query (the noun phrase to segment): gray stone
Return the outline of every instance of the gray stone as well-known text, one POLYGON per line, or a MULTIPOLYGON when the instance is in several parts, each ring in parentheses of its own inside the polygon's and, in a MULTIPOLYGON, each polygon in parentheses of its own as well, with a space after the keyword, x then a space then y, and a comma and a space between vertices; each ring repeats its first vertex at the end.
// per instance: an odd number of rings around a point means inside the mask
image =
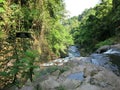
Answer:
POLYGON ((59 76, 60 72, 60 70, 58 70, 54 72, 51 74, 54 76, 59 76))
POLYGON ((62 86, 65 86, 65 88, 69 89, 67 90, 71 89, 75 89, 75 88, 80 86, 81 82, 80 80, 76 80, 66 79, 62 84, 62 86))
POLYGON ((88 84, 84 84, 86 85, 83 85, 80 87, 75 90, 104 90, 100 88, 100 87, 88 84))
POLYGON ((107 51, 107 50, 111 48, 111 46, 110 45, 107 45, 103 46, 96 50, 98 51, 95 52, 99 53, 102 53, 107 51))
POLYGON ((48 80, 46 80, 42 82, 40 82, 40 86, 42 86, 42 90, 51 90, 57 87, 59 87, 60 84, 55 80, 53 78, 49 77, 48 80))

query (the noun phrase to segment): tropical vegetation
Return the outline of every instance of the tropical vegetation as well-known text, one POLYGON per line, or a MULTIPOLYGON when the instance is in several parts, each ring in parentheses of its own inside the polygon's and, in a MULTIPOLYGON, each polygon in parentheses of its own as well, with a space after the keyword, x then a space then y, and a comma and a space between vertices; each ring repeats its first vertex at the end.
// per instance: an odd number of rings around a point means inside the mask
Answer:
MULTIPOLYGON (((94 8, 86 9, 83 13, 78 16, 73 17, 69 18, 66 18, 66 13, 64 0, 0 0, 0 89, 11 86, 11 85, 15 85, 18 87, 22 87, 27 81, 28 80, 33 81, 33 80, 35 76, 34 70, 39 67, 40 63, 41 63, 61 57, 67 53, 67 48, 71 45, 75 44, 81 48, 81 52, 85 52, 89 53, 92 52, 98 48, 103 45, 110 44, 108 45, 114 44, 120 42, 119 37, 120 39, 120 0, 100 0, 100 3, 95 6, 94 8)), ((60 87, 59 90, 64 87, 60 87)))

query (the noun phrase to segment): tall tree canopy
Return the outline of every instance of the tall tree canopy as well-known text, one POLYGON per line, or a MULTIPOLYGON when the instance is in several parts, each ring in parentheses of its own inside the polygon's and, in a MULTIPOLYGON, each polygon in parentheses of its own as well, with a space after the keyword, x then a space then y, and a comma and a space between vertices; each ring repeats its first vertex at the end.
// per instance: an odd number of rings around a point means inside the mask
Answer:
MULTIPOLYGON (((118 40, 120 32, 119 28, 120 22, 119 17, 120 3, 119 5, 120 1, 118 0, 100 0, 102 1, 93 8, 87 9, 82 13, 82 14, 77 17, 79 24, 79 26, 77 27, 71 28, 71 31, 74 38, 74 42, 80 46, 82 49, 82 47, 87 51, 89 52, 94 50, 100 46, 106 44, 112 44, 118 41, 113 40, 114 37, 117 37, 118 40)), ((72 20, 73 21, 71 17, 70 20, 72 20)))

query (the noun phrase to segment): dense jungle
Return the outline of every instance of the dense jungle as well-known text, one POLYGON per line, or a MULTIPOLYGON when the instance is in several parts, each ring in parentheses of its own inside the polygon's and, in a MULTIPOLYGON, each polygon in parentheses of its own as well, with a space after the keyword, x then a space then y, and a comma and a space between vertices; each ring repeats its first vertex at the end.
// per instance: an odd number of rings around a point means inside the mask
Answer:
MULTIPOLYGON (((77 47, 79 51, 82 56, 87 56, 94 52, 99 48, 105 45, 112 45, 119 44, 120 42, 120 0, 100 0, 100 4, 99 2, 95 7, 84 10, 84 12, 78 16, 70 17, 67 16, 67 11, 65 8, 65 4, 64 0, 0 0, 0 88, 1 90, 6 87, 10 87, 14 85, 19 88, 22 87, 29 79, 32 83, 34 81, 36 77, 35 70, 39 68, 41 69, 40 64, 48 62, 59 58, 63 58, 67 57, 69 47, 73 45, 77 46, 77 47)), ((66 90, 64 89, 59 89, 59 88, 55 90, 66 90)), ((62 71, 66 71, 65 67, 62 71)), ((38 90, 43 90, 41 89, 35 89, 38 90)), ((52 89, 47 89, 50 90, 54 90, 52 89)), ((54 68, 51 69, 54 70, 54 68)))

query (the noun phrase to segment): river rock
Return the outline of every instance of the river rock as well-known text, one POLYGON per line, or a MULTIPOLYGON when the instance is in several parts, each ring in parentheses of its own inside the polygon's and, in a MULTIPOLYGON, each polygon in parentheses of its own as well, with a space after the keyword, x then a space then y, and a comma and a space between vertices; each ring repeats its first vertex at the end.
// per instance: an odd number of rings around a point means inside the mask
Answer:
POLYGON ((116 44, 114 45, 107 45, 103 46, 96 50, 96 53, 101 53, 105 52, 110 49, 116 49, 120 50, 120 44, 116 44))
POLYGON ((42 90, 51 90, 55 89, 55 88, 60 86, 60 84, 53 78, 49 77, 48 80, 46 80, 40 83, 40 85, 42 88, 42 90))
POLYGON ((70 90, 71 88, 71 90, 75 89, 75 88, 80 86, 81 82, 80 80, 75 80, 67 79, 62 83, 60 84, 63 86, 68 90, 70 90))
POLYGON ((31 85, 32 86, 23 86, 23 88, 21 89, 15 89, 18 90, 34 90, 35 88, 35 87, 31 85))
POLYGON ((60 72, 60 70, 57 70, 51 74, 54 76, 59 76, 60 72))
POLYGON ((82 87, 76 88, 76 90, 103 90, 99 87, 94 85, 86 84, 84 85, 80 86, 82 87))
POLYGON ((105 52, 111 48, 111 46, 110 45, 107 45, 103 46, 98 49, 97 49, 96 53, 101 53, 105 52))

